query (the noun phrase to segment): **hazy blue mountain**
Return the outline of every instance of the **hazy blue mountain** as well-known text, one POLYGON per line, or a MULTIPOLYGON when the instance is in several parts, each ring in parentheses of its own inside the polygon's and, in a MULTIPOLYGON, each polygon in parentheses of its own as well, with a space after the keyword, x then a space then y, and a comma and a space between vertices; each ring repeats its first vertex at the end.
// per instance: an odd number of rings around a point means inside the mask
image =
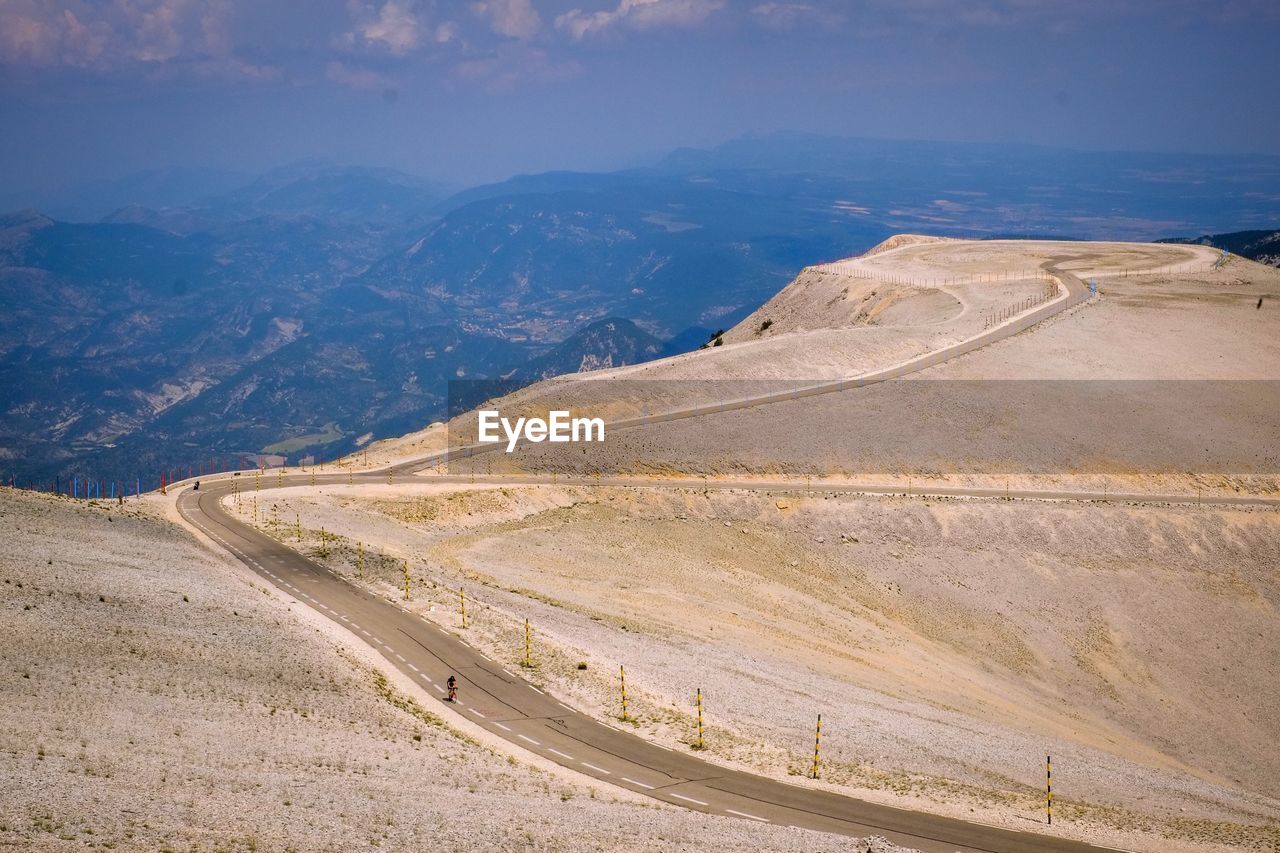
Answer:
POLYGON ((803 134, 779 134, 734 140, 709 150, 684 149, 671 153, 655 170, 775 196, 797 193, 839 202, 848 214, 887 224, 895 231, 912 223, 940 233, 1073 235, 1089 239, 1155 240, 1173 231, 1204 233, 1228 223, 1237 228, 1280 226, 1280 215, 1273 201, 1280 189, 1280 157, 1272 155, 1212 155, 1077 151, 1036 146, 829 138, 803 134))
POLYGON ((548 341, 563 338, 586 321, 615 315, 636 320, 666 338, 692 325, 731 324, 781 288, 803 264, 862 249, 884 235, 882 225, 849 221, 806 202, 656 175, 635 174, 603 180, 589 190, 577 179, 572 190, 494 196, 457 207, 427 228, 417 240, 372 266, 362 279, 372 285, 429 293, 441 309, 516 340, 548 341))
POLYGON ((1192 238, 1173 238, 1164 242, 1179 243, 1189 243, 1212 246, 1271 266, 1280 267, 1280 230, 1256 230, 1208 235, 1192 238))
POLYGON ((660 357, 663 353, 663 341, 646 332, 629 319, 613 317, 591 323, 573 334, 544 354, 534 358, 519 366, 507 377, 526 382, 533 382, 552 377, 641 363, 660 357))
POLYGON ((444 197, 440 186, 389 170, 300 163, 174 204, 182 188, 124 196, 103 222, 71 223, 30 211, 0 217, 0 465, 24 477, 93 470, 107 477, 277 447, 292 456, 344 452, 368 432, 379 438, 415 428, 443 414, 448 379, 509 376, 512 381, 692 350, 769 298, 805 265, 861 252, 890 234, 906 231, 968 236, 1027 235, 1152 239, 1161 235, 1280 228, 1280 214, 1266 200, 1280 196, 1280 158, 1087 153, 1037 148, 779 136, 736 141, 708 151, 678 151, 651 167, 607 174, 553 173, 520 177, 444 197))
POLYGON ((143 171, 114 180, 94 182, 44 194, 0 194, 0 210, 37 206, 56 218, 68 221, 94 221, 120 208, 134 205, 156 209, 189 205, 204 197, 229 191, 251 180, 253 175, 218 169, 176 167, 143 171))

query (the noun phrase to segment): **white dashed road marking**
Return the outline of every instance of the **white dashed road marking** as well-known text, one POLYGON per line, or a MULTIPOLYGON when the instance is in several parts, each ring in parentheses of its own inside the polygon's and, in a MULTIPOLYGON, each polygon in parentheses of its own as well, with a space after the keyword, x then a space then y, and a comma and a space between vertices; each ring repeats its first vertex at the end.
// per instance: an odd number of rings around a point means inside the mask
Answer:
POLYGON ((548 748, 549 752, 550 752, 568 760, 574 760, 573 756, 555 749, 553 748, 548 748))
POLYGON ((606 775, 611 775, 610 771, 604 769, 584 761, 580 763, 587 768, 606 775))
POLYGON ((770 822, 769 819, 762 817, 730 809, 725 809, 726 812, 737 816, 763 822, 770 822))
POLYGON ((620 777, 621 781, 638 786, 645 789, 653 790, 655 786, 650 785, 625 777, 620 777))
POLYGON ((535 745, 540 745, 540 742, 534 739, 523 734, 518 734, 517 737, 535 745))
POLYGON ((698 800, 676 793, 672 793, 671 796, 675 798, 702 806, 706 806, 709 805, 705 802, 698 800))

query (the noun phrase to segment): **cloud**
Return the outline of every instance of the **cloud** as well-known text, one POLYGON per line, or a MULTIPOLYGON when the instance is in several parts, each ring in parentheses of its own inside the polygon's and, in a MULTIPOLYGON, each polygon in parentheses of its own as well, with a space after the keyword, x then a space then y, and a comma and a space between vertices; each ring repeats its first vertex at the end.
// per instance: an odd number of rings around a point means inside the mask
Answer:
POLYGON ((577 61, 557 61, 544 50, 523 45, 516 46, 508 43, 511 49, 501 48, 489 56, 466 60, 455 66, 453 73, 456 79, 478 84, 491 93, 506 93, 529 81, 542 82, 555 82, 578 76, 584 71, 577 61))
POLYGON ((807 3, 787 2, 764 2, 751 9, 751 16, 754 22, 766 28, 778 31, 789 31, 811 26, 827 29, 836 28, 844 22, 844 16, 836 12, 807 3))
POLYGON ((437 44, 445 44, 456 41, 460 38, 460 29, 457 23, 453 21, 445 21, 436 27, 434 33, 434 39, 437 44))
POLYGON ((491 28, 497 34, 516 39, 529 39, 541 29, 542 19, 530 0, 479 0, 470 4, 473 13, 488 20, 491 28))
POLYGON ((578 40, 604 33, 618 26, 624 26, 637 30, 647 30, 668 27, 691 27, 699 25, 711 15, 725 6, 725 0, 620 0, 618 7, 612 11, 584 12, 578 8, 556 17, 555 28, 568 32, 573 39, 578 40))
POLYGON ((248 77, 270 76, 275 71, 270 66, 235 58, 229 28, 233 10, 231 0, 209 0, 200 4, 186 0, 117 0, 113 2, 70 0, 51 2, 44 0, 0 0, 0 66, 65 67, 111 72, 135 64, 154 67, 177 63, 188 67, 201 76, 248 77))
POLYGON ((403 56, 418 46, 424 35, 424 26, 408 0, 387 0, 380 7, 352 0, 347 6, 356 22, 355 28, 345 36, 348 42, 384 48, 394 55, 403 56))

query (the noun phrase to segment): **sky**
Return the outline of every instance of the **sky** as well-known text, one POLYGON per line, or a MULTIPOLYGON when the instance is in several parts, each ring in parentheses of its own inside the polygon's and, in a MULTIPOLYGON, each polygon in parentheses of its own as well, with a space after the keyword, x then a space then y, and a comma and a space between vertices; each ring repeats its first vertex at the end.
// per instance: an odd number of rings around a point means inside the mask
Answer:
POLYGON ((1257 0, 613 0, 0 0, 0 181, 9 193, 38 193, 170 166, 256 172, 303 159, 392 167, 458 186, 551 169, 604 170, 644 163, 677 146, 708 147, 737 136, 789 130, 837 135, 958 141, 1005 141, 1107 150, 1280 153, 1280 111, 1275 108, 1280 65, 1280 1, 1257 0))

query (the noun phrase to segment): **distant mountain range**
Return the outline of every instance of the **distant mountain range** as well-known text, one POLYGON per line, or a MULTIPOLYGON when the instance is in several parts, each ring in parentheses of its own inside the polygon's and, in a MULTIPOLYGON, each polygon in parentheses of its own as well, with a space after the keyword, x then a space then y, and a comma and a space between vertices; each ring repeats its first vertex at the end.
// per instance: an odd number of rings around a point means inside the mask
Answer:
POLYGON ((1176 238, 1166 241, 1173 243, 1196 244, 1212 246, 1273 267, 1280 267, 1280 230, 1253 230, 1219 234, 1207 235, 1195 238, 1176 238))
POLYGON ((84 472, 124 478, 212 458, 237 462, 242 454, 337 455, 368 439, 406 432, 444 414, 448 379, 504 377, 518 383, 568 371, 627 364, 698 347, 715 328, 728 328, 771 296, 807 264, 857 253, 893 233, 907 231, 962 235, 1024 234, 1151 239, 1172 233, 1209 233, 1217 224, 1274 229, 1278 213, 1265 200, 1280 195, 1280 159, 1092 154, 1035 148, 907 143, 787 136, 737 141, 710 151, 678 151, 649 168, 605 174, 553 173, 523 177, 450 195, 439 185, 389 170, 302 164, 255 178, 195 171, 152 174, 83 190, 82 207, 99 215, 77 223, 27 210, 0 218, 0 468, 22 479, 84 472))

